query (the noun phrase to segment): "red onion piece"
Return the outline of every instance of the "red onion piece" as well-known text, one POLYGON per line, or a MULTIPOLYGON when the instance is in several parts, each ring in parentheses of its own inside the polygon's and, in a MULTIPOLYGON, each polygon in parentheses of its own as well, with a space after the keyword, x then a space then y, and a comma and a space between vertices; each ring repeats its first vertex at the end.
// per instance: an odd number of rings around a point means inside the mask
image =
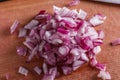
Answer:
POLYGON ((73 68, 73 70, 75 70, 82 66, 85 62, 86 61, 77 60, 75 61, 74 61, 72 66, 73 68))
POLYGON ((25 56, 27 51, 27 49, 22 47, 17 47, 17 51, 18 55, 23 56, 25 56))
POLYGON ((26 76, 28 75, 28 70, 21 66, 20 65, 18 72, 19 73, 26 76))
POLYGON ((31 21, 26 25, 23 27, 26 29, 32 29, 32 28, 37 26, 39 23, 37 20, 33 20, 31 21))
POLYGON ((36 46, 31 52, 29 56, 27 61, 31 61, 32 58, 37 54, 38 46, 36 46))
POLYGON ((69 74, 73 71, 71 67, 66 66, 62 66, 63 74, 67 75, 68 74, 69 74))
POLYGON ((58 72, 57 73, 57 68, 55 67, 53 67, 49 69, 49 74, 52 74, 54 78, 56 77, 58 72))
POLYGON ((93 48, 93 53, 97 54, 101 51, 101 47, 99 46, 97 46, 93 48))
POLYGON ((68 54, 69 50, 70 49, 66 46, 61 46, 61 48, 60 46, 58 50, 60 54, 60 55, 64 55, 64 56, 68 54))
POLYGON ((80 9, 78 14, 78 18, 85 20, 84 19, 86 18, 87 14, 84 10, 80 9))
POLYGON ((69 4, 69 6, 72 6, 80 4, 80 0, 72 0, 69 4))
POLYGON ((105 72, 106 68, 105 64, 103 64, 97 63, 96 66, 96 68, 100 70, 104 70, 105 72))
POLYGON ((15 31, 19 24, 19 21, 17 20, 16 19, 10 28, 10 32, 11 34, 15 31))
POLYGON ((120 38, 119 38, 115 40, 110 43, 114 46, 117 45, 119 45, 120 43, 120 38))
POLYGON ((98 37, 99 39, 103 39, 105 35, 103 31, 101 30, 99 30, 98 33, 98 37))
POLYGON ((41 74, 42 70, 37 66, 33 68, 35 72, 39 75, 41 74))
POLYGON ((45 74, 41 80, 54 80, 55 77, 51 74, 45 74))
POLYGON ((90 19, 90 23, 94 26, 100 25, 100 24, 104 23, 104 21, 106 18, 107 17, 100 14, 97 14, 90 19))
POLYGON ((111 76, 110 76, 109 72, 104 71, 100 71, 98 75, 97 74, 98 77, 103 79, 104 80, 111 80, 111 76))
POLYGON ((75 56, 81 55, 80 54, 80 50, 78 48, 75 48, 71 49, 70 53, 75 56))
POLYGON ((6 80, 9 80, 10 79, 10 75, 8 74, 5 75, 6 80))
POLYGON ((27 34, 27 30, 23 28, 21 29, 20 30, 18 36, 19 37, 25 37, 27 34))
POLYGON ((46 63, 43 63, 43 66, 42 66, 44 74, 48 74, 48 67, 46 63))

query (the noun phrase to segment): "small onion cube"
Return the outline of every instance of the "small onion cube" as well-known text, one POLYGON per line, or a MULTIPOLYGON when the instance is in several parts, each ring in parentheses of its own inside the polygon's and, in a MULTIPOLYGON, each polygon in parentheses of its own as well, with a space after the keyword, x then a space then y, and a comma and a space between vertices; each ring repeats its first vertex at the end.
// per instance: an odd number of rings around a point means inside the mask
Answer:
POLYGON ((42 71, 37 65, 35 68, 34 66, 34 71, 39 75, 40 75, 42 71))
POLYGON ((110 76, 109 72, 104 71, 100 71, 98 75, 97 74, 98 77, 103 79, 104 80, 109 80, 107 79, 111 80, 111 76, 110 76))
POLYGON ((75 67, 79 66, 79 67, 86 62, 79 60, 77 60, 73 62, 73 67, 75 67))
POLYGON ((80 9, 78 15, 79 18, 83 20, 86 18, 87 14, 84 10, 80 9))
POLYGON ((103 39, 105 35, 103 31, 101 30, 99 30, 98 33, 98 38, 103 39))
POLYGON ((27 51, 26 48, 21 47, 17 47, 17 51, 18 55, 23 56, 25 56, 27 51))
POLYGON ((19 37, 25 37, 27 34, 27 30, 23 28, 21 29, 20 30, 18 36, 19 37))
POLYGON ((65 55, 69 52, 69 48, 66 46, 61 46, 61 48, 60 46, 58 50, 61 55, 65 55))
POLYGON ((79 49, 75 48, 71 49, 70 53, 76 56, 79 55, 80 55, 79 49))
POLYGON ((105 21, 106 17, 107 16, 103 17, 100 15, 97 14, 90 19, 90 23, 94 26, 100 25, 100 24, 104 23, 104 19, 105 21))
POLYGON ((20 65, 18 72, 18 73, 22 74, 26 76, 28 75, 28 70, 21 66, 20 65))
POLYGON ((30 21, 27 25, 24 26, 25 29, 31 29, 39 24, 40 23, 36 20, 34 20, 30 21))
POLYGON ((101 51, 101 47, 99 46, 97 46, 93 48, 93 53, 97 54, 101 51))
POLYGON ((81 59, 88 62, 89 60, 89 59, 85 53, 81 53, 81 59))

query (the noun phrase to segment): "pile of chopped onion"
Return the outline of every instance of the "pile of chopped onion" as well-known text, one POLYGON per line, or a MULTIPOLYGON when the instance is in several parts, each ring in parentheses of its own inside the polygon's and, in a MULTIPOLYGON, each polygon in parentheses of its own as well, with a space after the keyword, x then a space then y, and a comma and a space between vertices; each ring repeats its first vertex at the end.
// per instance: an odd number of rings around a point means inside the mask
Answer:
MULTIPOLYGON (((101 52, 101 47, 99 47, 103 44, 104 32, 101 30, 96 31, 93 27, 102 24, 106 18, 106 16, 99 14, 94 15, 91 19, 87 20, 86 18, 87 14, 84 10, 80 9, 78 13, 77 9, 71 10, 65 7, 61 8, 54 6, 53 7, 54 14, 52 15, 48 13, 44 10, 40 11, 38 15, 26 25, 21 30, 20 28, 19 37, 24 37, 25 39, 26 40, 22 43, 25 45, 25 49, 24 47, 19 47, 18 46, 17 51, 19 55, 25 55, 26 53, 30 53, 29 54, 27 61, 30 62, 35 55, 37 55, 44 60, 42 67, 42 70, 37 67, 34 68, 35 72, 39 74, 41 74, 42 71, 44 74, 43 79, 41 80, 54 80, 57 76, 61 74, 58 69, 58 67, 62 70, 63 74, 67 75, 81 67, 82 65, 86 63, 90 63, 90 65, 100 70, 105 72, 100 72, 99 77, 103 77, 105 75, 104 79, 105 78, 108 79, 108 77, 111 78, 109 74, 105 74, 106 68, 107 67, 103 64, 100 64, 96 59, 96 55, 101 52)), ((24 70, 20 70, 23 68, 20 68, 19 72, 25 75, 27 75, 27 71, 24 70)), ((12 32, 14 31, 13 29, 12 32)))

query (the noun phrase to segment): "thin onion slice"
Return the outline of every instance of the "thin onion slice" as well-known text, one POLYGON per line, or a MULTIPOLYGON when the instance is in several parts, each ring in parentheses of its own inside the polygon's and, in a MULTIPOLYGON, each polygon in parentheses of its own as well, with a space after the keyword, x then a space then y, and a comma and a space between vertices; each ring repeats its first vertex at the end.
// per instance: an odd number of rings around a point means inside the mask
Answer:
POLYGON ((10 32, 11 34, 15 31, 19 24, 19 21, 17 20, 16 19, 10 28, 10 32))
POLYGON ((115 40, 110 43, 114 46, 117 45, 119 45, 120 43, 120 38, 119 38, 115 40))

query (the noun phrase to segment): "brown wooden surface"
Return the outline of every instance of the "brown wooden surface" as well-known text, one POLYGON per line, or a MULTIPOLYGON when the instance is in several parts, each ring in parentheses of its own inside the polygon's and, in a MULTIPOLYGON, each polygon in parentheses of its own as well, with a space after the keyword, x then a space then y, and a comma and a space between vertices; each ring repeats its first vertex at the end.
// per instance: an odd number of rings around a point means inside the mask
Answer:
MULTIPOLYGON (((3 77, 6 73, 10 74, 10 80, 40 80, 40 76, 39 76, 31 70, 36 64, 39 65, 40 65, 41 61, 37 59, 33 59, 29 64, 25 62, 27 57, 21 57, 16 54, 16 46, 18 46, 22 44, 22 40, 17 37, 17 33, 15 33, 12 35, 10 35, 10 33, 9 29, 11 24, 17 19, 21 22, 20 27, 21 27, 27 23, 33 17, 41 10, 45 9, 46 10, 50 13, 52 13, 52 6, 55 5, 62 7, 66 5, 70 0, 10 0, 12 1, 2 2, 0 4, 0 77, 3 77), (27 68, 31 71, 28 76, 29 77, 24 77, 24 76, 17 73, 18 67, 20 66, 22 65, 27 68)), ((79 10, 81 8, 85 10, 89 14, 88 17, 89 17, 94 14, 99 12, 105 14, 107 17, 107 19, 104 24, 99 26, 100 27, 96 27, 96 29, 100 29, 104 30, 106 36, 104 40, 104 44, 102 46, 102 51, 97 57, 98 61, 107 65, 107 71, 111 72, 112 80, 120 80, 120 45, 116 46, 110 46, 109 43, 113 40, 117 38, 120 38, 120 5, 115 5, 111 4, 101 3, 92 2, 84 0, 77 6, 70 7, 73 9, 75 8, 79 10)), ((99 80, 96 78, 96 74, 99 72, 97 70, 90 67, 87 64, 83 66, 76 71, 75 71, 71 74, 67 76, 62 76, 56 79, 57 80, 99 80)))

